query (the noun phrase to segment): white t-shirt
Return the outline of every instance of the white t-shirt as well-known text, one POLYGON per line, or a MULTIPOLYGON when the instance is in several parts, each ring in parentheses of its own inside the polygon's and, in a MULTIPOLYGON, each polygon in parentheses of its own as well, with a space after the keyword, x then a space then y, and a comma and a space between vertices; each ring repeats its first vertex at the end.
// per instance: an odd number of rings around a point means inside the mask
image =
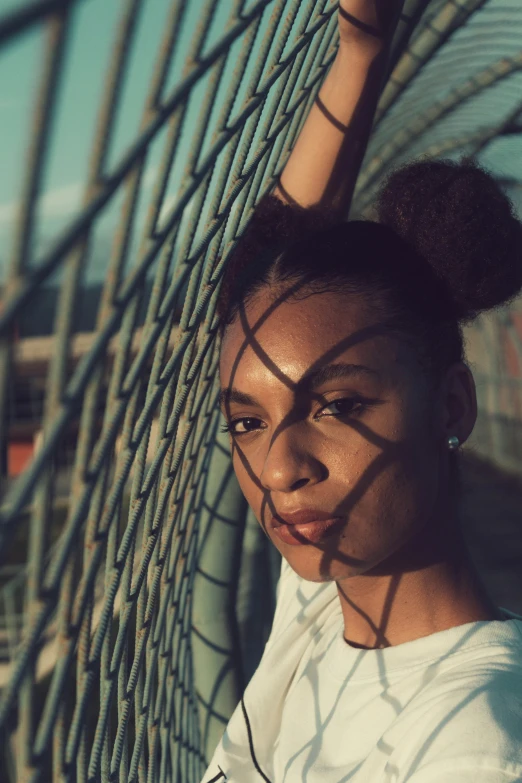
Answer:
POLYGON ((344 623, 335 582, 321 583, 307 582, 296 574, 283 557, 272 630, 260 662, 228 724, 201 783, 507 783, 522 782, 522 617, 501 608, 508 620, 473 622, 381 650, 358 650, 344 641, 344 623))

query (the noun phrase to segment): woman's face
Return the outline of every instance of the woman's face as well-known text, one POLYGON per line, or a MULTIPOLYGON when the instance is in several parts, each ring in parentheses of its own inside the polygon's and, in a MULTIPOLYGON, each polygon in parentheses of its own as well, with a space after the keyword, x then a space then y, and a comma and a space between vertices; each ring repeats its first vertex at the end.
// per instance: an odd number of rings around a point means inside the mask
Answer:
POLYGON ((260 293, 226 330, 222 343, 220 366, 221 388, 227 390, 223 412, 234 433, 231 437, 234 470, 246 499, 274 545, 299 575, 311 582, 337 580, 374 570, 440 513, 442 495, 447 492, 447 460, 442 407, 431 392, 412 346, 397 337, 385 334, 367 305, 344 293, 316 293, 297 301, 284 301, 276 307, 267 291, 260 293), (319 510, 344 519, 336 533, 314 544, 292 545, 280 540, 271 525, 271 516, 306 509, 319 510))

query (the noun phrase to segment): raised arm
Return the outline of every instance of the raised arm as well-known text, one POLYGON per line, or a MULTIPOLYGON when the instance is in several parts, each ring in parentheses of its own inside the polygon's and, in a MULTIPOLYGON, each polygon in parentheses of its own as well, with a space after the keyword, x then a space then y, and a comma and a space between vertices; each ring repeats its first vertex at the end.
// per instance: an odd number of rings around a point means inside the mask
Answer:
POLYGON ((307 207, 318 205, 330 207, 342 217, 346 217, 357 175, 364 152, 382 82, 387 53, 404 0, 340 0, 338 15, 339 47, 337 55, 313 105, 273 193, 284 202, 307 207))

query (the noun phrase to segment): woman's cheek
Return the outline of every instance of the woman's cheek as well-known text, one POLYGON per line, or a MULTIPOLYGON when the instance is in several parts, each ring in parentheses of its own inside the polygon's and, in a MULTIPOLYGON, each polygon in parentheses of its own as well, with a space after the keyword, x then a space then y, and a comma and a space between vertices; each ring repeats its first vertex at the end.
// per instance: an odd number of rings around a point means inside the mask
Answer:
POLYGON ((256 467, 249 459, 244 450, 239 451, 237 447, 234 446, 232 458, 233 467, 240 487, 248 503, 254 507, 257 499, 263 495, 263 489, 258 478, 259 473, 256 473, 256 467))

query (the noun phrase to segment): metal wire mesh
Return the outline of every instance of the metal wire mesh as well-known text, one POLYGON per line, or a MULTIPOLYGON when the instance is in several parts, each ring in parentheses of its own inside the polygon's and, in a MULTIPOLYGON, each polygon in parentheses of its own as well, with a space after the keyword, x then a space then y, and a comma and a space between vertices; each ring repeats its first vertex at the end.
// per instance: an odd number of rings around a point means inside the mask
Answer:
MULTIPOLYGON (((28 35, 36 35, 42 48, 30 141, 4 281, 0 325, 0 445, 9 441, 10 388, 19 371, 21 347, 14 333, 51 279, 59 285, 44 392, 30 409, 42 412, 35 456, 15 481, 4 481, 0 519, 1 597, 0 724, 3 734, 0 765, 9 781, 198 781, 244 686, 234 605, 246 510, 232 473, 227 446, 218 436, 216 298, 223 269, 257 202, 279 175, 336 50, 336 3, 331 0, 209 0, 197 4, 182 0, 163 4, 162 39, 147 42, 155 57, 139 122, 127 132, 123 153, 115 142, 121 129, 124 100, 143 18, 153 8, 142 0, 125 0, 119 7, 80 204, 45 244, 39 242, 40 206, 60 110, 68 94, 64 87, 86 4, 73 0, 42 0, 9 9, 0 20, 0 45, 4 48, 28 35), (89 341, 77 333, 79 313, 101 223, 111 210, 118 215, 104 260, 103 281, 89 341)), ((439 139, 428 134, 470 97, 519 69, 520 55, 509 54, 509 63, 477 63, 477 75, 462 74, 463 84, 415 121, 409 84, 430 71, 431 59, 485 3, 406 1, 390 57, 391 79, 379 106, 377 124, 356 195, 359 210, 370 204, 375 174, 414 148, 413 139, 425 138, 429 150, 468 130, 465 119, 439 139), (410 110, 406 123, 396 114, 410 110)), ((479 144, 496 135, 489 125, 479 144)), ((496 397, 491 404, 495 415, 503 408, 496 397)), ((518 118, 508 108, 502 123, 518 118)))
MULTIPOLYGON (((6 43, 38 24, 46 40, 30 149, 10 260, 5 279, 2 315, 2 379, 7 379, 13 366, 13 325, 52 275, 61 272, 39 447, 31 464, 3 494, 0 542, 4 562, 26 562, 3 591, 9 664, 4 667, 0 722, 6 730, 6 766, 17 780, 199 780, 205 768, 205 744, 214 742, 208 716, 219 715, 218 729, 236 703, 241 682, 228 682, 221 705, 217 685, 234 666, 234 619, 221 618, 221 654, 217 663, 203 654, 199 701, 205 706, 205 673, 212 681, 201 723, 196 695, 191 628, 204 639, 206 597, 192 611, 197 569, 204 570, 211 516, 227 520, 232 534, 222 572, 226 596, 233 592, 234 540, 240 542, 245 508, 232 479, 227 450, 217 440, 215 313, 216 292, 226 258, 253 207, 276 177, 335 52, 335 4, 311 2, 206 3, 197 9, 198 23, 187 33, 194 4, 171 2, 138 130, 123 155, 115 159, 112 148, 124 84, 145 3, 131 0, 122 6, 100 108, 81 208, 43 252, 35 241, 38 196, 42 192, 49 141, 80 2, 42 2, 12 12, 0 22, 0 41, 6 43), (71 347, 77 307, 98 221, 121 193, 121 208, 97 312, 93 342, 71 367, 71 347), (56 458, 75 423, 76 449, 66 500, 58 514, 56 458), (146 175, 155 181, 141 225, 138 204, 146 175), (171 175, 187 130, 193 136, 184 147, 182 172, 172 188, 171 175), (151 165, 151 150, 158 141, 163 149, 151 165), (211 25, 218 26, 217 40, 209 45, 211 25)), ((219 586, 214 583, 211 604, 215 612, 219 586)), ((216 582, 220 565, 213 564, 211 575, 216 582)))

